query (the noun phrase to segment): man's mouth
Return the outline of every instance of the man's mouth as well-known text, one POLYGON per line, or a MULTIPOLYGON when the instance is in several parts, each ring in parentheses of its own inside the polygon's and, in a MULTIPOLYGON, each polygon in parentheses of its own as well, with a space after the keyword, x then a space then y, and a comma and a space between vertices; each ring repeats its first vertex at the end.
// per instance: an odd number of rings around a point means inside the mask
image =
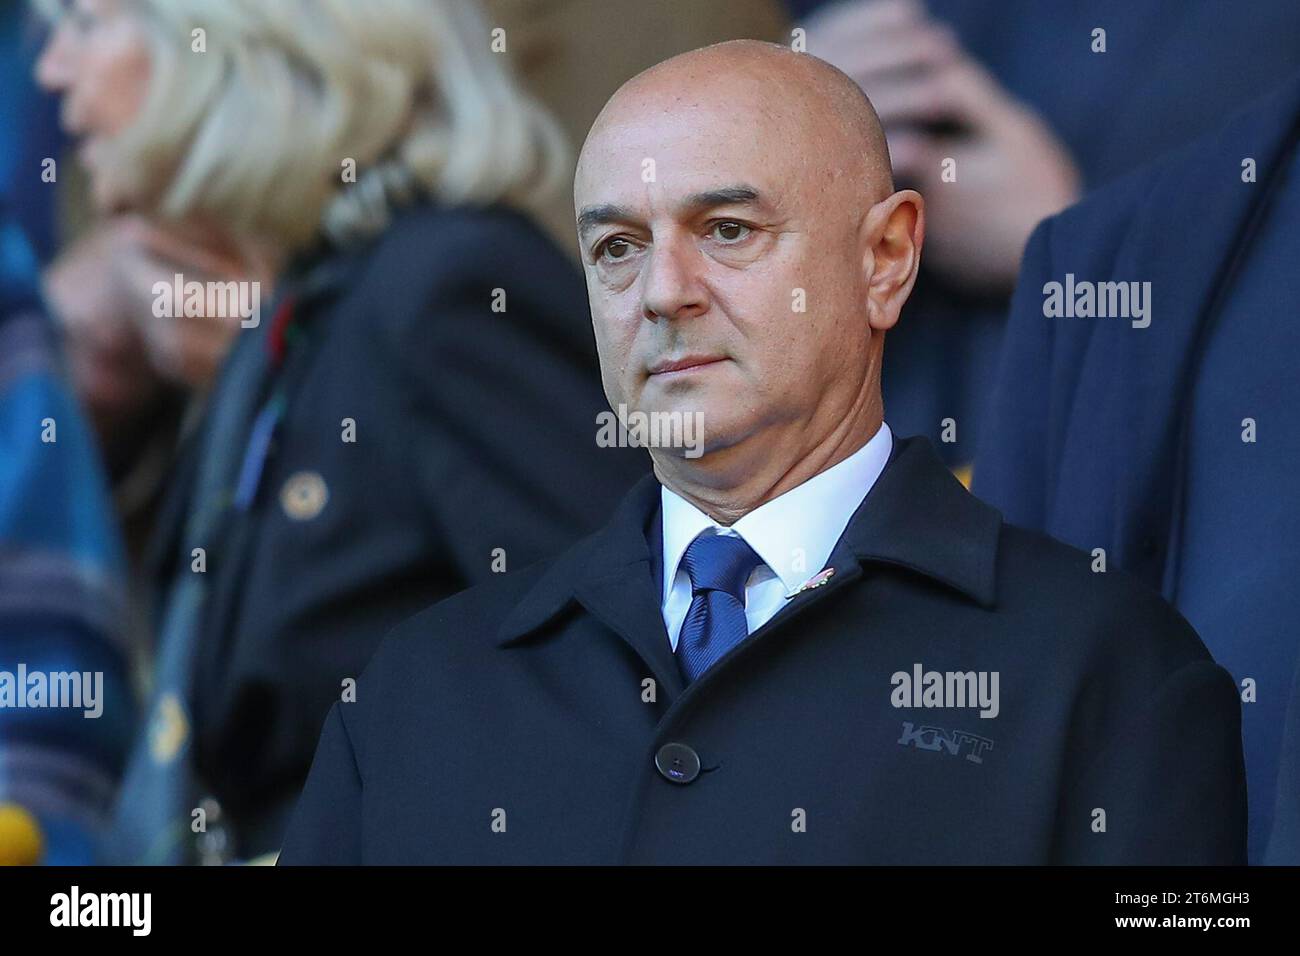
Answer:
POLYGON ((675 375, 688 373, 726 361, 725 357, 697 355, 689 355, 678 359, 662 360, 649 367, 649 374, 653 376, 675 375))

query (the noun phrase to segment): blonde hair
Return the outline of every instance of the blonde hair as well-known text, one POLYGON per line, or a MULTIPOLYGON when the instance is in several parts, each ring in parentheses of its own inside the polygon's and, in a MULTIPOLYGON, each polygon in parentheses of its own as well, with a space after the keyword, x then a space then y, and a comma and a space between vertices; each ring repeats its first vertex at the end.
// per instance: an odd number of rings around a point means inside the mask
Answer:
POLYGON ((145 28, 153 57, 149 92, 139 117, 115 140, 109 161, 126 186, 165 217, 212 216, 236 232, 303 245, 322 232, 338 242, 372 235, 385 227, 395 209, 423 195, 449 205, 503 202, 532 212, 558 188, 568 159, 564 137, 545 109, 518 88, 473 0, 122 0, 145 28), (207 52, 193 52, 201 28, 207 52), (349 162, 355 163, 355 183, 344 179, 349 162))

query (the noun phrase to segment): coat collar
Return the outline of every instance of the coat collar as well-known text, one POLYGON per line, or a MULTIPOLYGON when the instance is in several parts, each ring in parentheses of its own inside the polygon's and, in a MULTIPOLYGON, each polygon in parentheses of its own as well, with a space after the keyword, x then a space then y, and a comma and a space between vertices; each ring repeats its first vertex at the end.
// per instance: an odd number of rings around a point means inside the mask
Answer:
POLYGON ((955 590, 984 607, 992 607, 996 601, 996 556, 1002 521, 1000 512, 971 495, 946 467, 926 438, 914 437, 896 442, 889 463, 850 521, 840 545, 863 563, 883 563, 906 568, 955 590))
MULTIPOLYGON (((970 495, 945 467, 925 438, 896 439, 888 465, 854 514, 831 558, 831 566, 848 561, 894 565, 927 577, 988 608, 996 604, 996 549, 1002 522, 999 512, 970 495)), ((521 642, 576 603, 614 627, 653 666, 675 672, 650 563, 650 551, 646 535, 658 513, 659 483, 649 474, 626 495, 607 525, 554 561, 504 621, 497 636, 502 646, 521 642)))

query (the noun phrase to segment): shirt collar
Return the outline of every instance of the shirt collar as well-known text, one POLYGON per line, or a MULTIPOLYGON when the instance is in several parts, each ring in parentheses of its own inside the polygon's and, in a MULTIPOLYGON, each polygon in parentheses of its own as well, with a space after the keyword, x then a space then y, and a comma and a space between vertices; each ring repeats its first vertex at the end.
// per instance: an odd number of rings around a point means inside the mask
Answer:
MULTIPOLYGON (((823 568, 854 513, 889 461, 893 434, 884 422, 873 438, 846 459, 740 518, 730 529, 743 538, 781 580, 788 593, 797 589, 823 568)), ((664 573, 662 599, 666 602, 686 547, 705 529, 728 530, 668 488, 661 487, 664 573)))

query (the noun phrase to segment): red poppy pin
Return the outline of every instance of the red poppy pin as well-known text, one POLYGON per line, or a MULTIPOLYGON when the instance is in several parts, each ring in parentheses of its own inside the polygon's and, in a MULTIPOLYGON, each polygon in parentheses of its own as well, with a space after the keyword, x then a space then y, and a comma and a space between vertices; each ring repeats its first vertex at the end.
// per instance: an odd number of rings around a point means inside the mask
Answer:
POLYGON ((789 600, 804 592, 818 588, 827 583, 834 574, 834 568, 827 568, 808 580, 798 588, 785 596, 786 600, 789 600))

